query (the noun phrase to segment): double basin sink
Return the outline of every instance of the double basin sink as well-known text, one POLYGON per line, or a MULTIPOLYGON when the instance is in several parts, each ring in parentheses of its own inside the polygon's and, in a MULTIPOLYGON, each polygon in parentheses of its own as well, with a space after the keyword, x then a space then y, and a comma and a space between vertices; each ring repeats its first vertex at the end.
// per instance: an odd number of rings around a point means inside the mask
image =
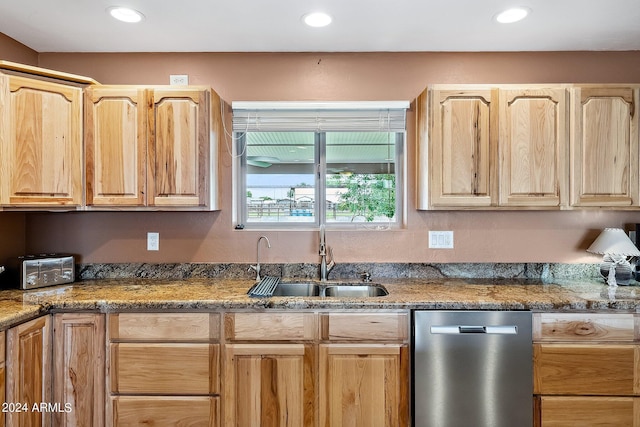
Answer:
POLYGON ((273 292, 273 296, 288 297, 332 297, 353 298, 378 297, 388 295, 388 291, 382 285, 365 283, 335 283, 331 282, 325 283, 305 282, 285 283, 278 283, 273 292))

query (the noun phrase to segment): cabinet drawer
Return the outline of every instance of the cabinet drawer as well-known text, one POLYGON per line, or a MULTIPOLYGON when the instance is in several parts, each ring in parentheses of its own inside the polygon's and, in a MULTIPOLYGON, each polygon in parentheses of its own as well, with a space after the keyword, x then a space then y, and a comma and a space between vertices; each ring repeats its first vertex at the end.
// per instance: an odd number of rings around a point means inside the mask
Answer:
POLYGON ((634 341, 638 335, 635 331, 635 316, 629 313, 537 313, 533 317, 533 325, 534 341, 634 341))
POLYGON ((111 366, 110 374, 111 382, 111 392, 122 394, 160 394, 183 395, 203 395, 219 393, 219 366, 220 348, 219 344, 205 344, 187 343, 181 344, 116 343, 110 344, 111 366))
POLYGON ((230 341, 238 341, 249 340, 253 341, 306 340, 312 340, 317 338, 317 316, 313 313, 227 313, 224 318, 226 339, 230 341))
POLYGON ((113 421, 113 426, 177 426, 204 427, 219 426, 219 397, 176 397, 172 396, 162 397, 155 397, 143 396, 139 397, 127 396, 112 397, 113 421))
POLYGON ((218 341, 220 336, 219 313, 117 313, 109 315, 109 339, 117 341, 181 341, 218 341))
POLYGON ((400 341, 404 342, 408 339, 409 327, 408 313, 329 313, 321 315, 321 339, 329 341, 400 341))
POLYGON ((640 398, 624 397, 578 397, 556 396, 543 396, 541 400, 541 425, 545 427, 590 427, 601 426, 636 427, 640 425, 640 398))
POLYGON ((640 361, 640 346, 629 344, 606 344, 596 346, 585 344, 534 344, 534 394, 591 395, 616 395, 621 396, 640 395, 640 369, 638 365, 640 361))

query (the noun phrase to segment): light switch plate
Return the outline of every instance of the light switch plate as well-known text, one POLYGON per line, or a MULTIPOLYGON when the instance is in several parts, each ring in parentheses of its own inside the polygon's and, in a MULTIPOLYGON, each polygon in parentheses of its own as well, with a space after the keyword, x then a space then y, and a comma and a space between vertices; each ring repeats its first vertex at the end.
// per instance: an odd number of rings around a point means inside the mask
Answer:
POLYGON ((429 248, 438 249, 454 249, 454 236, 453 231, 429 231, 429 248))

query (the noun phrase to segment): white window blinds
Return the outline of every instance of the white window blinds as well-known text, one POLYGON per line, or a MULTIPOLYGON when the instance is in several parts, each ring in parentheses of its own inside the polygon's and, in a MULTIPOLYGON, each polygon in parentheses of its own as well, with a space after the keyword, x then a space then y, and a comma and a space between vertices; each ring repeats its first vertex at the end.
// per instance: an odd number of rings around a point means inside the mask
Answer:
POLYGON ((388 101, 386 102, 233 102, 233 130, 237 132, 258 131, 343 131, 402 132, 406 130, 406 111, 409 106, 409 101, 388 101))

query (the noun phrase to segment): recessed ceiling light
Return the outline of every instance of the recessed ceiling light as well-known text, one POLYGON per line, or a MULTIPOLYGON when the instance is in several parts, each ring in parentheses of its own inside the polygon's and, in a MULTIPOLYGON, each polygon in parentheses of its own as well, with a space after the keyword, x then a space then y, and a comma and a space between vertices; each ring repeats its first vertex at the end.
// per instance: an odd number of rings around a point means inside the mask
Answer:
POLYGON ((495 18, 497 22, 502 23, 512 23, 517 22, 523 19, 530 13, 530 9, 523 7, 518 7, 516 8, 512 8, 504 11, 498 14, 495 18))
POLYGON ((329 25, 332 21, 331 16, 325 13, 321 12, 312 12, 314 13, 309 13, 303 16, 303 21, 308 25, 312 27, 323 27, 329 25))
POLYGON ((111 16, 120 21, 130 23, 135 23, 139 22, 143 19, 144 15, 137 11, 129 8, 123 7, 111 7, 107 9, 111 16))

